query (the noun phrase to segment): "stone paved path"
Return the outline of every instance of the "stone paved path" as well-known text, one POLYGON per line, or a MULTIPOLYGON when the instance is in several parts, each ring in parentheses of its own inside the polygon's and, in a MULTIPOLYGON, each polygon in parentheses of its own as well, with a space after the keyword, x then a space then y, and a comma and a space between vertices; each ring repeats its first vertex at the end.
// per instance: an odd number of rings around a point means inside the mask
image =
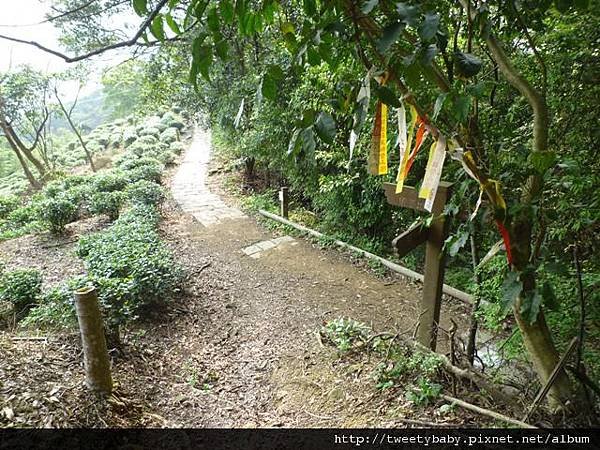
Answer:
POLYGON ((225 220, 240 219, 247 217, 244 213, 225 204, 219 196, 210 192, 206 184, 206 179, 208 175, 208 166, 211 150, 210 133, 200 129, 196 129, 193 140, 173 180, 171 188, 174 198, 184 211, 190 214, 206 227, 220 223, 225 220))

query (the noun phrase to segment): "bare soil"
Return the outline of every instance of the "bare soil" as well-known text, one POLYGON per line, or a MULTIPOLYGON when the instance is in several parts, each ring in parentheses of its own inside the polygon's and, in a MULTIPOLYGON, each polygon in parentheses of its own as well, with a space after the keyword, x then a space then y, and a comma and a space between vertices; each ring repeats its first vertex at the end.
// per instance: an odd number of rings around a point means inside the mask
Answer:
MULTIPOLYGON (((227 222, 217 227, 205 228, 168 201, 160 231, 187 274, 185 293, 153 316, 122 331, 122 347, 111 352, 116 391, 109 399, 98 399, 84 389, 82 359, 77 333, 44 334, 45 339, 26 339, 41 334, 33 330, 0 333, 0 427, 24 427, 314 427, 407 426, 403 418, 438 421, 449 426, 483 426, 486 421, 459 410, 440 415, 440 401, 426 408, 416 408, 404 398, 402 386, 383 392, 376 390, 372 375, 376 361, 365 354, 343 357, 317 337, 323 322, 336 317, 351 317, 371 325, 377 331, 410 331, 414 328, 421 287, 396 276, 377 277, 362 264, 355 264, 338 251, 321 249, 301 238, 298 245, 278 247, 255 260, 244 255, 240 249, 274 236, 252 218, 227 222)), ((48 285, 85 270, 72 252, 73 242, 57 244, 50 236, 27 236, 0 244, 0 250, 9 267, 35 267, 43 270, 48 285)), ((464 327, 467 311, 461 303, 445 303, 441 327, 448 328, 451 316, 464 327)), ((99 220, 72 225, 71 237, 103 228, 107 224, 99 220)), ((221 181, 218 176, 212 176, 213 184, 221 181)))

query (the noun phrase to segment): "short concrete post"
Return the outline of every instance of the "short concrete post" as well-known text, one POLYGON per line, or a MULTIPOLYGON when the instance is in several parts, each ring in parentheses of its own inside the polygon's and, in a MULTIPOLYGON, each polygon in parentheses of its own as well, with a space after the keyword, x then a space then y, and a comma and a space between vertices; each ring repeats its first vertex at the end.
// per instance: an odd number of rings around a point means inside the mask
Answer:
POLYGON ((279 192, 280 206, 280 215, 285 218, 288 218, 289 214, 289 191, 288 187, 281 187, 280 194, 279 192))
POLYGON ((74 295, 75 305, 81 336, 82 346, 84 354, 84 364, 85 368, 86 384, 91 390, 104 393, 110 393, 112 390, 112 379, 110 369, 110 364, 103 323, 98 303, 97 293, 94 287, 86 287, 75 291, 74 295))

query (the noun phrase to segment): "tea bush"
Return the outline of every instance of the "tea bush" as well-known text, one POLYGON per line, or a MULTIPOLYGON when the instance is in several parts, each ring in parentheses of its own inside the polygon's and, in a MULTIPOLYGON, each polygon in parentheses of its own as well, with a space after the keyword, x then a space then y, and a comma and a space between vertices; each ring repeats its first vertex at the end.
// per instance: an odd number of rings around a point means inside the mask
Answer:
POLYGON ((12 304, 18 317, 23 317, 28 310, 35 305, 41 296, 42 280, 42 275, 38 270, 32 269, 17 269, 17 270, 5 272, 0 275, 0 302, 8 302, 12 304))
POLYGON ((161 164, 157 162, 156 164, 145 164, 135 168, 126 172, 127 179, 130 183, 134 183, 141 180, 151 181, 156 183, 160 183, 162 177, 162 173, 164 168, 161 164))
POLYGON ((64 232, 66 225, 76 220, 77 216, 78 205, 64 195, 64 194, 51 198, 46 198, 40 201, 36 206, 38 215, 40 219, 48 228, 53 234, 60 234, 64 232))
POLYGON ((180 290, 182 272, 175 263, 170 253, 160 239, 157 231, 158 213, 155 207, 135 206, 126 212, 107 230, 81 238, 76 252, 85 262, 89 275, 99 287, 100 297, 114 324, 137 318, 144 308, 167 300, 180 290))
POLYGON ((76 316, 73 301, 73 291, 82 285, 79 277, 64 282, 42 294, 38 304, 30 310, 27 316, 21 321, 20 325, 24 327, 34 326, 37 328, 53 328, 57 329, 73 327, 76 323, 76 316))
POLYGON ((127 198, 135 205, 158 205, 165 199, 165 195, 164 189, 159 185, 150 181, 142 180, 128 186, 126 190, 127 198))
POLYGON ((20 199, 16 196, 0 196, 0 219, 5 219, 8 215, 19 207, 20 203, 20 199))
POLYGON ((161 133, 160 137, 160 141, 169 144, 171 143, 179 140, 179 132, 177 128, 172 127, 166 129, 161 133))
POLYGON ((91 195, 89 208, 90 212, 95 215, 102 214, 107 214, 109 218, 112 222, 117 219, 121 208, 124 204, 127 197, 123 191, 114 191, 112 192, 97 192, 91 195))
POLYGON ((123 172, 116 170, 111 170, 101 173, 97 174, 94 178, 93 185, 94 190, 100 192, 105 192, 120 191, 124 189, 128 184, 128 180, 127 176, 123 172))

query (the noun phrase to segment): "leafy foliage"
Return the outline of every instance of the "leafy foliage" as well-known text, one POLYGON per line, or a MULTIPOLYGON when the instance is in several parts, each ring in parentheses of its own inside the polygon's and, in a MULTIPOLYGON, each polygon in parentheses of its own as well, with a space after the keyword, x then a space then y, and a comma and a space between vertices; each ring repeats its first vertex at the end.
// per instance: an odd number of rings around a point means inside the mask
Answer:
POLYGON ((42 222, 46 224, 51 232, 56 234, 60 234, 64 233, 66 225, 76 220, 78 205, 64 195, 60 195, 53 198, 52 197, 41 200, 36 206, 38 215, 42 222))
POLYGON ((126 192, 128 199, 135 205, 159 205, 165 198, 165 192, 161 186, 153 182, 145 180, 141 180, 128 186, 126 192))
POLYGON ((31 307, 37 303, 41 295, 42 279, 42 275, 38 270, 32 269, 19 269, 12 271, 8 271, 0 274, 0 301, 12 303, 17 317, 23 317, 31 307))
POLYGON ((86 263, 86 267, 91 278, 99 287, 99 296, 113 322, 118 323, 137 318, 143 309, 151 305, 167 300, 180 290, 181 271, 160 239, 156 227, 158 219, 158 211, 152 206, 135 206, 123 214, 108 230, 83 237, 78 244, 77 253, 86 263))

